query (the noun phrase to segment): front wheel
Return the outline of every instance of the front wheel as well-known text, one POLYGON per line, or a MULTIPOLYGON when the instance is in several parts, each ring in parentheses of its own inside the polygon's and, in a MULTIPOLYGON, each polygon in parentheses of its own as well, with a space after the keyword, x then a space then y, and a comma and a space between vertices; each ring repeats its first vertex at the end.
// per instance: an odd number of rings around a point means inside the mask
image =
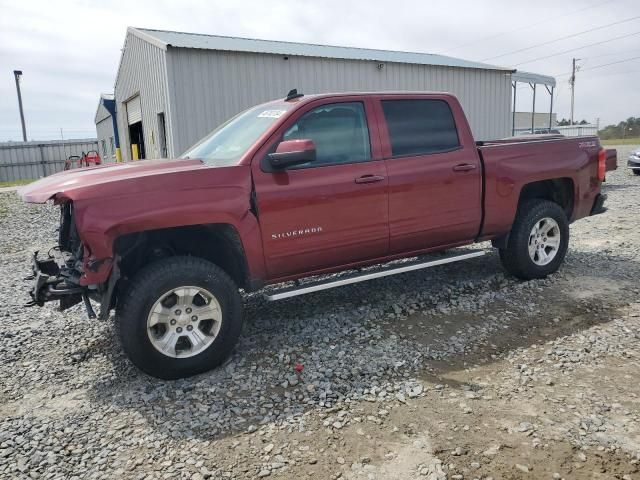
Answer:
POLYGON ((236 285, 222 269, 203 259, 192 257, 171 257, 153 263, 144 268, 132 279, 131 286, 116 312, 116 322, 123 349, 134 365, 149 375, 164 379, 176 379, 201 373, 220 365, 230 353, 238 339, 242 325, 242 302, 236 285))
POLYGON ((632 170, 634 175, 639 176, 640 176, 640 169, 636 169, 632 170))
POLYGON ((520 206, 505 249, 500 249, 500 258, 503 265, 508 272, 517 277, 526 280, 545 277, 550 274, 556 272, 564 260, 568 246, 569 238, 569 227, 567 218, 563 209, 557 204, 548 200, 532 199, 523 202, 520 206))

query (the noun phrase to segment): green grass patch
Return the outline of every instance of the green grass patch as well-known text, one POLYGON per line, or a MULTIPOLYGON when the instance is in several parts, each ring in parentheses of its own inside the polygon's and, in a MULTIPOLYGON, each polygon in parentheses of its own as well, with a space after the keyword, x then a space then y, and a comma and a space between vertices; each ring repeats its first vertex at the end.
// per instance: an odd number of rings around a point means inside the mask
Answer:
POLYGON ((0 182, 0 188, 3 187, 9 187, 26 185, 36 180, 33 179, 25 179, 21 180, 13 181, 8 181, 0 182))
POLYGON ((640 137, 636 137, 634 138, 616 139, 600 140, 601 145, 640 145, 640 137))

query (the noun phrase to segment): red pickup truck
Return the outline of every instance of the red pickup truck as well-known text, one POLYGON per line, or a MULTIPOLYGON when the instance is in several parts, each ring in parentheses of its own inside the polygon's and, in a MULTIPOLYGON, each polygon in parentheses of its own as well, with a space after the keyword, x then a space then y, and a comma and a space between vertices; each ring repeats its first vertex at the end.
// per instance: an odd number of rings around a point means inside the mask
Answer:
POLYGON ((146 373, 166 379, 196 374, 220 365, 231 351, 242 329, 242 302, 239 290, 254 291, 268 284, 294 283, 266 294, 272 300, 474 257, 484 252, 467 250, 432 257, 424 254, 491 239, 507 272, 523 279, 541 278, 557 270, 566 255, 571 221, 602 212, 605 197, 600 191, 609 160, 615 162, 615 151, 602 150, 597 137, 566 138, 554 135, 475 142, 459 101, 453 95, 441 93, 383 93, 302 95, 293 90, 286 98, 251 108, 224 123, 177 160, 142 161, 58 173, 20 189, 26 202, 42 203, 51 199, 62 208, 58 244, 43 258, 34 253, 32 305, 59 299, 61 310, 83 301, 90 317, 96 317, 90 300, 100 303, 99 318, 106 319, 113 308, 123 347, 133 363, 146 373), (345 272, 326 278, 308 279, 332 272, 345 272), (390 261, 416 257, 411 261, 390 261))

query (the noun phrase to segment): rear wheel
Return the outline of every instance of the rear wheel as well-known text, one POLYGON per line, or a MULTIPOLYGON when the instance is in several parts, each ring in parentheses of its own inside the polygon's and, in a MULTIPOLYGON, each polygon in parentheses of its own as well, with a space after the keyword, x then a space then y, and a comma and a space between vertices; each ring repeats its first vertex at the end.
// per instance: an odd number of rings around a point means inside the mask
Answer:
POLYGON ((632 170, 634 174, 635 175, 636 175, 640 176, 640 169, 635 169, 637 170, 632 170))
POLYGON ((547 200, 533 199, 524 202, 520 205, 506 248, 500 250, 500 259, 506 270, 513 275, 526 280, 537 278, 543 278, 552 273, 556 272, 564 260, 568 246, 569 232, 568 220, 564 211, 558 204, 547 200))
POLYGON ((204 372, 221 364, 232 350, 240 334, 242 323, 242 304, 238 289, 231 279, 222 269, 203 259, 191 257, 172 257, 152 263, 133 278, 131 285, 116 313, 116 320, 123 348, 133 364, 146 373, 159 378, 170 379, 185 377, 204 372))

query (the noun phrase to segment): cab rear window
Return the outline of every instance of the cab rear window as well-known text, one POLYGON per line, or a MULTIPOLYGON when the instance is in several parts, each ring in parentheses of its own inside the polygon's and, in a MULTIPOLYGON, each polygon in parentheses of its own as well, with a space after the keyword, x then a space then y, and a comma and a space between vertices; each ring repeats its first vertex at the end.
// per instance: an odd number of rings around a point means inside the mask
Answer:
POLYGON ((393 157, 401 157, 422 155, 446 152, 459 148, 460 144, 453 115, 447 102, 442 100, 420 99, 404 99, 400 100, 383 100, 382 105, 388 129, 393 157))

